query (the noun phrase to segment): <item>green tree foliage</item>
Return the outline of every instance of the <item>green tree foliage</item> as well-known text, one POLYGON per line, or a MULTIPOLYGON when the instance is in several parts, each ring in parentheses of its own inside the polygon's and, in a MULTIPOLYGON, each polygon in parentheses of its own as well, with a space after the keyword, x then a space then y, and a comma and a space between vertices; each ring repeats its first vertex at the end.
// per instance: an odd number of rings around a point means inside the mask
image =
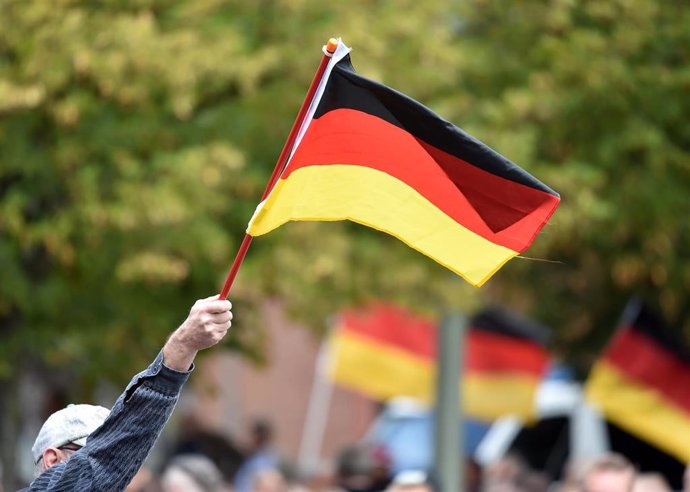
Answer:
POLYGON ((195 298, 218 290, 320 58, 319 48, 330 35, 340 35, 352 47, 356 69, 420 100, 520 164, 563 194, 561 207, 528 254, 560 263, 513 260, 481 290, 470 288, 443 269, 389 237, 349 223, 294 223, 254 242, 231 295, 237 306, 238 330, 230 343, 250 354, 260 341, 260 321, 253 314, 266 296, 281 298, 290 310, 317 330, 343 305, 382 296, 434 313, 449 304, 471 309, 486 301, 510 302, 555 327, 560 345, 589 347, 603 344, 628 296, 643 289, 673 323, 683 319, 690 291, 689 190, 690 112, 690 11, 681 1, 663 6, 651 0, 447 1, 319 2, 312 0, 129 0, 82 1, 4 0, 0 26, 0 374, 8 377, 17 366, 17 355, 29 354, 51 365, 72 364, 86 378, 118 373, 121 379, 148 358, 195 298))
POLYGON ((457 46, 464 54, 459 71, 467 103, 454 117, 468 122, 472 130, 527 166, 562 194, 563 203, 532 254, 563 262, 559 265, 514 262, 494 287, 514 303, 523 298, 532 311, 558 329, 559 343, 570 357, 583 353, 580 363, 584 369, 609 336, 628 297, 637 292, 662 311, 667 320, 690 341, 690 195, 690 122, 686 116, 690 110, 690 9, 687 4, 638 0, 521 2, 476 0, 465 4, 467 24, 457 46))
POLYGON ((256 78, 270 63, 271 55, 262 49, 248 54, 235 30, 221 29, 200 13, 179 11, 168 4, 160 19, 153 5, 119 2, 15 2, 5 2, 0 20, 0 152, 2 157, 0 262, 3 266, 0 315, 15 321, 13 331, 3 334, 3 372, 12 371, 10 354, 36 353, 52 364, 79 361, 85 375, 125 367, 161 344, 162 334, 176 325, 195 296, 216 290, 217 269, 233 246, 232 231, 239 229, 231 217, 244 198, 253 199, 252 180, 244 179, 245 155, 223 130, 234 122, 228 107, 215 110, 217 97, 235 100, 257 85, 256 78))

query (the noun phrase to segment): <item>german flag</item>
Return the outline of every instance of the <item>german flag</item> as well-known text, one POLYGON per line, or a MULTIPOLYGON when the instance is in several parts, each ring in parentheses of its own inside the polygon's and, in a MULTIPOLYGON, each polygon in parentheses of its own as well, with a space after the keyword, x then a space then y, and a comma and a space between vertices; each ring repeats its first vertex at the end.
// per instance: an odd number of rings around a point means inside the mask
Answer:
MULTIPOLYGON (((401 308, 386 304, 377 304, 366 309, 345 311, 339 317, 330 340, 329 374, 335 382, 375 399, 384 401, 396 396, 412 396, 430 404, 434 400, 436 369, 436 322, 413 314, 401 308)), ((536 333, 532 321, 524 320, 505 310, 492 308, 481 312, 472 319, 467 337, 466 362, 462 385, 464 410, 469 417, 484 421, 491 421, 502 415, 510 413, 529 419, 534 416, 534 398, 537 387, 546 369, 549 358, 543 343, 543 332, 536 333)))
POLYGON ((508 260, 527 249, 560 203, 558 194, 512 162, 414 100, 388 87, 360 76, 352 67, 349 54, 332 65, 327 79, 301 134, 301 138, 279 180, 265 201, 259 205, 247 231, 252 236, 262 235, 289 221, 323 221, 350 220, 388 233, 442 264, 476 286, 482 285, 508 260))
POLYGON ((384 401, 396 396, 412 396, 426 402, 433 402, 436 352, 436 324, 431 320, 411 313, 399 307, 387 304, 377 304, 364 309, 347 310, 338 316, 329 342, 329 374, 335 382, 373 398, 384 401))
POLYGON ((621 324, 606 350, 592 369, 586 387, 586 397, 602 411, 609 421, 624 430, 652 444, 685 463, 690 462, 690 353, 676 338, 657 315, 644 306, 640 300, 633 300, 628 306, 623 316, 621 324))
POLYGON ((529 421, 536 417, 535 398, 537 389, 547 370, 550 359, 550 355, 546 348, 549 336, 546 328, 531 320, 524 318, 509 310, 490 306, 471 318, 468 344, 463 392, 465 399, 467 413, 483 420, 490 421, 503 415, 512 414, 529 421))

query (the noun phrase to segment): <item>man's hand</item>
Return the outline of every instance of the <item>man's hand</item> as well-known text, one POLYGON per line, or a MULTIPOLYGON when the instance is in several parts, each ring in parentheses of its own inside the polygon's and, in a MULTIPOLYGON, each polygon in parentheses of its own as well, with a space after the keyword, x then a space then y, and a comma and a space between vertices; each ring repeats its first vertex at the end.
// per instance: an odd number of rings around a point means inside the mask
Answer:
POLYGON ((169 368, 180 371, 188 371, 198 351, 215 345, 224 337, 231 325, 232 315, 230 301, 217 299, 216 295, 198 301, 192 307, 189 315, 182 325, 170 336, 163 349, 163 362, 169 368))

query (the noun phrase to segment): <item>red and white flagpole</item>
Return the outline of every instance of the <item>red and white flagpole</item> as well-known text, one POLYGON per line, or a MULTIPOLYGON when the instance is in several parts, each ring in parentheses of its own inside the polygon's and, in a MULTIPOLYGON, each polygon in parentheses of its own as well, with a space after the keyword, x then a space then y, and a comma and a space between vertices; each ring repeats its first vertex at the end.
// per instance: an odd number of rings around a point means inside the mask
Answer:
MULTIPOLYGON (((285 167, 294 145, 298 134, 324 73, 331 58, 338 46, 339 41, 331 37, 326 44, 323 57, 314 77, 282 150, 277 160, 275 167, 264 192, 261 198, 261 202, 265 200, 276 183, 285 167)), ((237 274, 252 241, 252 236, 246 234, 235 257, 218 299, 226 299, 237 274)))

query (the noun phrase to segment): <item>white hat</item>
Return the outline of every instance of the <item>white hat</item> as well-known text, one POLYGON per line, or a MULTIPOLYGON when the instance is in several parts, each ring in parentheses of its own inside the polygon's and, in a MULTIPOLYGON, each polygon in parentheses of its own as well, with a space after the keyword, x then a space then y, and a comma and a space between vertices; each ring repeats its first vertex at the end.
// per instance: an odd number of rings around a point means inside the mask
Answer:
POLYGON ((51 446, 57 448, 70 443, 85 447, 87 438, 90 434, 100 427, 109 415, 110 411, 104 407, 85 404, 74 405, 70 404, 65 408, 54 413, 45 421, 32 447, 34 463, 38 463, 44 451, 51 446))

